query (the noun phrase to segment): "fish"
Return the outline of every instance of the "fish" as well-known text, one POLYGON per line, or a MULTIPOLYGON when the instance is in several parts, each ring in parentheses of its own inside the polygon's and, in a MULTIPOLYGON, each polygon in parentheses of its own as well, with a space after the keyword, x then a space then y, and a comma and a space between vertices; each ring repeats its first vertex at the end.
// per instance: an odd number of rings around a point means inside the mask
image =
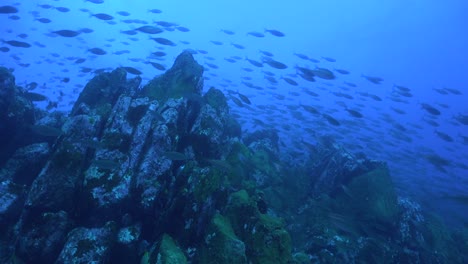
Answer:
POLYGON ((152 65, 152 66, 158 70, 162 71, 166 70, 166 67, 164 65, 154 62, 148 61, 148 63, 152 65))
POLYGON ((66 13, 70 11, 70 9, 65 7, 55 7, 55 10, 60 11, 58 12, 66 13))
POLYGON ((426 103, 421 103, 421 107, 429 113, 429 114, 437 116, 441 114, 441 112, 439 110, 432 106, 426 103))
POLYGON ((221 29, 220 31, 228 35, 233 35, 236 33, 234 31, 225 29, 221 29))
POLYGON ((251 102, 248 97, 240 93, 238 93, 239 98, 245 103, 249 105, 251 104, 251 102))
POLYGON ((163 57, 167 55, 165 52, 160 51, 157 51, 150 54, 153 56, 158 57, 163 57))
POLYGON ((334 69, 335 71, 341 74, 346 75, 351 73, 347 70, 341 69, 334 69))
POLYGON ((259 67, 263 67, 263 63, 253 60, 249 59, 246 57, 246 60, 254 66, 259 67))
POLYGON ((176 29, 181 32, 188 32, 191 30, 187 28, 182 26, 177 26, 176 29))
POLYGON ((284 69, 288 68, 287 65, 281 62, 280 62, 268 57, 263 57, 263 63, 265 63, 271 67, 277 69, 284 69))
POLYGON ((215 41, 211 40, 213 41, 209 41, 215 45, 223 45, 223 42, 219 41, 215 41))
POLYGON ((298 83, 292 79, 287 77, 282 77, 282 79, 286 82, 291 85, 296 86, 298 85, 298 83))
POLYGON ((233 43, 230 44, 236 48, 241 49, 245 49, 245 47, 239 44, 233 43))
POLYGON ((139 33, 135 30, 126 30, 122 31, 121 29, 120 33, 128 35, 135 35, 139 33))
POLYGON ((372 76, 362 75, 360 76, 366 79, 370 82, 374 83, 375 84, 380 84, 383 80, 383 78, 372 76))
POLYGON ((6 41, 2 40, 2 43, 5 43, 9 45, 14 47, 27 48, 31 47, 32 46, 28 43, 20 41, 12 40, 10 40, 6 41))
POLYGON ((277 30, 271 29, 265 29, 265 32, 269 33, 274 36, 279 37, 283 37, 286 35, 282 32, 277 30))
POLYGON ((104 55, 108 53, 104 50, 100 48, 90 48, 92 49, 88 49, 88 51, 96 55, 104 55))
POLYGON ((333 73, 333 72, 325 68, 316 67, 312 72, 313 72, 314 76, 316 76, 320 78, 328 80, 332 80, 336 78, 336 77, 333 73))
POLYGON ((11 15, 13 16, 9 16, 8 19, 13 20, 19 20, 22 18, 16 15, 11 15))
POLYGON ((462 92, 456 89, 444 87, 443 89, 447 91, 452 94, 457 95, 462 95, 462 92))
POLYGON ((346 108, 345 110, 352 116, 358 118, 363 118, 363 116, 359 111, 351 109, 346 108))
POLYGON ((34 20, 41 22, 40 23, 48 24, 46 23, 51 23, 52 21, 50 19, 46 18, 38 18, 34 20))
POLYGON ((158 9, 151 9, 147 11, 154 14, 158 14, 162 13, 162 10, 158 9))
POLYGON ((53 31, 50 33, 56 34, 63 37, 74 37, 78 36, 81 32, 80 31, 68 30, 56 30, 58 31, 53 31))
POLYGON ((10 51, 10 48, 6 47, 0 47, 0 51, 2 52, 6 52, 10 51))
POLYGON ((104 3, 104 0, 85 0, 85 2, 90 2, 96 4, 100 4, 104 3))
POLYGON ((162 45, 172 46, 176 46, 177 45, 173 42, 165 38, 150 38, 153 40, 158 43, 162 45))
POLYGON ((309 57, 307 55, 299 53, 294 53, 294 55, 301 59, 305 60, 309 60, 309 57))
POLYGON ((94 30, 89 28, 83 28, 79 30, 79 32, 84 33, 90 33, 94 32, 94 30))
POLYGON ((149 34, 158 34, 164 32, 161 28, 153 26, 145 25, 146 26, 142 26, 135 29, 134 30, 149 34))
POLYGON ((105 13, 98 13, 97 14, 93 14, 89 15, 97 18, 98 18, 98 19, 106 21, 113 20, 114 18, 113 16, 105 13))
POLYGON ((17 8, 13 6, 6 5, 4 6, 0 6, 0 13, 3 14, 7 14, 18 13, 18 9, 17 8))
POLYGON ((247 35, 251 35, 252 36, 262 38, 266 36, 262 33, 253 31, 252 32, 248 32, 247 35))
POLYGON ((326 119, 328 123, 335 126, 339 126, 341 125, 340 122, 331 116, 327 114, 322 114, 322 116, 326 119))
POLYGON ((156 24, 163 27, 168 28, 177 26, 179 26, 175 23, 164 21, 155 21, 156 24))
POLYGON ((308 105, 302 105, 301 103, 301 107, 308 112, 312 114, 319 114, 319 111, 313 107, 308 105))
POLYGON ((125 71, 131 74, 137 75, 141 75, 142 73, 141 71, 135 68, 131 67, 122 67, 125 71))
POLYGON ((173 151, 167 151, 169 152, 164 152, 163 155, 164 156, 169 159, 172 160, 179 161, 183 160, 187 160, 189 158, 184 154, 179 152, 173 151))
POLYGON ((116 12, 116 13, 122 16, 130 16, 130 13, 126 11, 120 11, 116 12))
POLYGON ((336 59, 329 57, 323 57, 321 58, 329 62, 336 62, 336 59))
POLYGON ((464 125, 468 125, 468 115, 459 114, 453 118, 455 119, 455 120, 464 125))
POLYGON ((434 132, 435 132, 437 136, 445 141, 449 142, 453 142, 454 141, 452 137, 445 133, 435 130, 434 132))

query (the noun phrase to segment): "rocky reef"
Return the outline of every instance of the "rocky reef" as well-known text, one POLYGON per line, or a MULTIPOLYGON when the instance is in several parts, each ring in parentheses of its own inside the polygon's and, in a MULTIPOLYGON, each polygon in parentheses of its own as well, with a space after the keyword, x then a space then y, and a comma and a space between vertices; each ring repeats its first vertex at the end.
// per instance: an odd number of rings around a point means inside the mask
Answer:
POLYGON ((436 217, 425 214, 417 204, 396 194, 386 163, 370 160, 364 156, 349 153, 332 140, 324 139, 314 146, 304 146, 310 156, 305 164, 293 164, 282 158, 275 130, 263 130, 244 135, 239 124, 231 114, 224 93, 213 87, 203 94, 203 69, 187 51, 177 57, 172 68, 143 87, 139 77, 128 79, 123 68, 95 76, 85 87, 68 116, 38 110, 15 83, 14 75, 6 69, 0 67, 0 130, 2 145, 0 156, 0 262, 5 263, 310 263, 467 263, 468 231, 449 231, 436 217))

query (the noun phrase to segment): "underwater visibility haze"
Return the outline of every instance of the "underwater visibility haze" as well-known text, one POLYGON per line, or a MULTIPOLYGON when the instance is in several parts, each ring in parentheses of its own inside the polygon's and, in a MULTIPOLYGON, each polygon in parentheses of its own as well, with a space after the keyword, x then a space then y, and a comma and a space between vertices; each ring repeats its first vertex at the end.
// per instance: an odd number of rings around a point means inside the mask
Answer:
POLYGON ((468 37, 466 33, 468 2, 459 0, 437 1, 370 0, 354 1, 325 0, 269 1, 184 1, 66 0, 37 1, 1 0, 0 11, 0 263, 468 263, 468 37))

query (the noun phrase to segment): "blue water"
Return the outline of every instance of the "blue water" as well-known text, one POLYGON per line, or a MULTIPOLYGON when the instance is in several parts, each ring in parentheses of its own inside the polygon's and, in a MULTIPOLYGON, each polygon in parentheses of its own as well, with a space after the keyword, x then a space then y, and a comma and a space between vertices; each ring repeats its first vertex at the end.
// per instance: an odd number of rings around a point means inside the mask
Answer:
MULTIPOLYGON (((20 12, 13 14, 0 14, 0 38, 4 41, 17 40, 32 44, 30 48, 13 47, 4 42, 0 46, 9 48, 9 52, 0 52, 0 65, 14 69, 17 84, 24 86, 34 81, 40 85, 33 91, 46 95, 51 102, 59 102, 55 110, 68 111, 84 86, 95 73, 83 73, 81 67, 113 69, 120 66, 132 67, 141 70, 144 83, 163 72, 144 62, 151 61, 160 63, 169 68, 178 54, 185 49, 194 50, 196 61, 205 66, 205 92, 211 85, 227 92, 238 92, 249 97, 252 102, 251 108, 240 107, 230 101, 232 112, 239 115, 245 130, 252 131, 261 127, 253 125, 252 118, 257 118, 280 133, 284 158, 292 151, 304 151, 304 141, 314 143, 320 135, 332 135, 351 152, 363 152, 369 157, 387 162, 400 194, 412 197, 431 210, 439 213, 450 223, 467 224, 468 172, 468 127, 453 118, 459 114, 468 115, 468 50, 468 34, 466 33, 468 2, 459 0, 439 1, 414 0, 350 1, 326 0, 268 1, 264 0, 250 1, 183 1, 179 0, 145 1, 106 0, 99 4, 94 1, 4 1, 0 5, 14 5, 20 12), (176 46, 162 46, 150 39, 148 34, 140 33, 131 37, 120 32, 139 27, 143 24, 125 23, 124 19, 140 19, 154 26, 153 21, 172 22, 191 30, 185 33, 176 29, 151 36, 169 38, 176 46), (337 79, 308 82, 297 76, 296 66, 313 68, 345 69, 351 72, 345 76, 336 72, 337 79), (264 63, 262 68, 255 67, 244 58, 262 61, 260 50, 273 53, 275 60, 285 63, 289 68, 281 70, 270 67, 264 63), (321 116, 304 111, 301 105, 309 105, 341 122, 340 126, 332 126, 321 116), (75 37, 63 37, 49 33, 59 30, 79 30, 83 28, 93 29, 93 33, 82 33, 75 37), (427 156, 434 154, 450 161, 450 165, 438 168, 428 161, 427 156), (251 32, 264 33, 264 29, 274 29, 285 33, 283 38, 267 33, 261 38, 246 33, 251 32), (394 84, 410 88, 412 97, 396 96, 394 84), (440 116, 433 116, 421 107, 422 102, 440 110, 440 116), (147 59, 151 52, 162 51, 168 53, 163 60, 147 59), (366 80, 362 75, 382 77, 384 81, 377 85, 366 80), (115 19, 105 21, 89 15, 99 13, 111 14, 115 19), (279 83, 275 85, 268 82, 263 71, 271 71, 279 83), (98 47, 108 52, 104 55, 94 55, 87 50, 98 47), (363 118, 352 117, 344 107, 362 112, 363 118), (244 76, 252 79, 247 81, 261 88, 256 90, 243 84, 244 76), (280 77, 289 77, 298 82, 298 86, 289 85, 280 77), (320 63, 300 59, 295 53, 304 54, 320 63), (454 140, 449 143, 435 132, 445 133, 454 140), (368 92, 383 99, 379 102, 363 95, 368 92), (291 108, 302 112, 302 118, 293 117, 291 108), (233 64, 224 59, 239 55, 240 59, 233 64), (448 93, 444 88, 457 89, 461 94, 448 93), (333 93, 344 93, 354 98, 349 100, 333 93), (40 23, 37 18, 49 18, 52 23, 40 23), (117 11, 127 11, 131 16, 118 15, 117 11), (55 7, 67 7, 69 12, 61 12, 55 7), (152 13, 147 10, 157 8, 163 13, 152 13), (225 34, 221 29, 232 30, 234 35, 225 34), (246 49, 238 49, 231 44, 241 44, 246 49), (79 58, 87 59, 81 64, 74 63, 79 58), (215 45, 209 41, 222 41, 223 45, 215 45), (438 127, 428 124, 427 120, 436 122, 438 127), (334 58, 336 62, 328 62, 325 58, 334 58), (345 82, 355 83, 356 87, 348 86, 345 82), (318 93, 315 97, 304 91, 318 93), (54 6, 48 9, 40 3, 54 6), (251 68, 253 72, 247 72, 242 68, 251 68), (442 89, 446 94, 442 94, 434 89, 442 89), (401 99, 405 102, 397 102, 391 99, 401 99), (393 108, 404 112, 400 115, 393 108), (216 69, 206 63, 217 65, 216 69)), ((49 102, 39 102, 38 107, 45 107, 49 102)))

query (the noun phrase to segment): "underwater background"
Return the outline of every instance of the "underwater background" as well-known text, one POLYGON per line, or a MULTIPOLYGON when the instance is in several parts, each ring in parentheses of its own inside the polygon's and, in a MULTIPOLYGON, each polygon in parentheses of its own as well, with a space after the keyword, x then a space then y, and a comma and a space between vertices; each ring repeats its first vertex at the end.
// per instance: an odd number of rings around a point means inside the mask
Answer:
POLYGON ((468 262, 468 87, 468 65, 467 2, 455 0, 444 1, 301 1, 142 1, 106 0, 78 1, 5 1, 0 1, 0 169, 0 231, 0 260, 4 263, 175 263, 464 263, 468 262))

